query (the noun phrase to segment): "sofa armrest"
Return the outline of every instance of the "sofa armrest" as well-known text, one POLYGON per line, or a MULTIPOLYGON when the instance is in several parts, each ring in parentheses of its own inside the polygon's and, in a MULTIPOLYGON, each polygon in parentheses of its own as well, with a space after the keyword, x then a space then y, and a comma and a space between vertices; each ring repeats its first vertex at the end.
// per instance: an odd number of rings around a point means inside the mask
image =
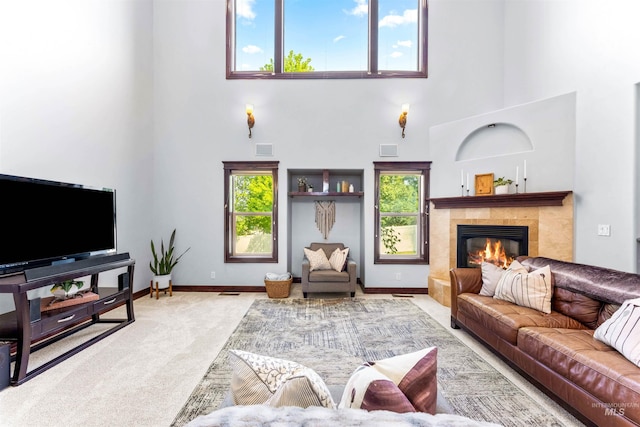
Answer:
POLYGON ((352 291, 355 291, 355 286, 357 282, 357 264, 353 259, 349 258, 347 258, 347 264, 346 271, 348 272, 350 280, 351 286, 352 291))
POLYGON ((310 269, 310 264, 309 260, 305 257, 304 257, 302 262, 301 283, 306 284, 308 284, 310 269))
POLYGON ((464 293, 479 293, 482 287, 482 274, 480 268, 454 268, 450 270, 451 298, 451 307, 452 327, 454 323, 453 320, 457 318, 457 295, 464 293))

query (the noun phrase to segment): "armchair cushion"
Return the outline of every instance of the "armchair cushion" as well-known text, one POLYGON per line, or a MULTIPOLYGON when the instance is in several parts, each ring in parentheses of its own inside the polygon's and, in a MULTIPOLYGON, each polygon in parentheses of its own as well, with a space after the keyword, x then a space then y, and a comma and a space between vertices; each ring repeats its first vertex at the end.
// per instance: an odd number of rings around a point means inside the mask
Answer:
POLYGON ((344 271, 346 267, 348 254, 349 252, 349 248, 339 249, 341 248, 336 248, 331 255, 329 259, 329 263, 334 270, 338 272, 344 271))
POLYGON ((314 250, 304 248, 305 255, 309 261, 310 265, 310 271, 321 270, 329 270, 332 268, 327 257, 325 253, 322 249, 314 250))

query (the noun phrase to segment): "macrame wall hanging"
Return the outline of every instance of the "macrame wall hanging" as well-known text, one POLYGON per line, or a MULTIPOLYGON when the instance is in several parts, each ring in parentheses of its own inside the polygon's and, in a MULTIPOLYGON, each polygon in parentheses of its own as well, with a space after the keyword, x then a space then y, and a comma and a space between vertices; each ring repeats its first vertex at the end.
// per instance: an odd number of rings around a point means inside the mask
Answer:
POLYGON ((317 227, 322 234, 325 240, 326 240, 335 222, 335 201, 315 201, 315 209, 316 211, 315 220, 317 227))

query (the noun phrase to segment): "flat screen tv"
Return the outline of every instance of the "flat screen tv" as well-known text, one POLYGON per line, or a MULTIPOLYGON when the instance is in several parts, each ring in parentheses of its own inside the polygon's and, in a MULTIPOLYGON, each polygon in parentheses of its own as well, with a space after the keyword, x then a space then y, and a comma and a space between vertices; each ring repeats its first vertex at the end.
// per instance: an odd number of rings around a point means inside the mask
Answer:
POLYGON ((26 269, 86 258, 94 256, 116 253, 116 190, 105 188, 95 188, 82 185, 0 174, 0 198, 2 205, 0 209, 0 275, 12 274, 26 269))

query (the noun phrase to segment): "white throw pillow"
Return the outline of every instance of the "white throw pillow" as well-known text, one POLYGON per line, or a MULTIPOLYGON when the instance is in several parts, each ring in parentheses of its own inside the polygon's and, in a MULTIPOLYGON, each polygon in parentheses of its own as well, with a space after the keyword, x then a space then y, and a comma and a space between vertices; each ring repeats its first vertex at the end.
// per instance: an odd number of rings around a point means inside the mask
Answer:
POLYGON ((625 301, 617 311, 607 320, 594 331, 594 338, 607 344, 614 348, 634 364, 640 367, 640 298, 625 301))
POLYGON ((496 288, 505 271, 504 269, 494 264, 483 261, 481 265, 482 276, 482 280, 483 284, 481 289, 479 293, 480 295, 493 297, 495 293, 496 288))
POLYGON ((349 248, 345 248, 341 250, 340 248, 336 248, 331 255, 329 259, 329 263, 335 271, 340 272, 344 270, 346 260, 349 252, 349 248))
POLYGON ((325 383, 315 371, 295 362, 251 353, 239 350, 229 350, 229 360, 233 371, 231 383, 231 391, 235 405, 245 405, 264 404, 275 407, 286 406, 296 406, 305 408, 309 406, 321 406, 335 409, 336 406, 325 383))
POLYGON ((323 249, 321 248, 315 251, 304 247, 304 252, 310 264, 310 271, 319 270, 329 270, 332 268, 329 262, 323 249))
POLYGON ((502 276, 496 288, 494 298, 514 303, 520 306, 528 307, 548 314, 551 313, 551 300, 553 292, 553 287, 550 267, 546 266, 528 273, 526 268, 517 261, 513 261, 509 267, 502 276))

